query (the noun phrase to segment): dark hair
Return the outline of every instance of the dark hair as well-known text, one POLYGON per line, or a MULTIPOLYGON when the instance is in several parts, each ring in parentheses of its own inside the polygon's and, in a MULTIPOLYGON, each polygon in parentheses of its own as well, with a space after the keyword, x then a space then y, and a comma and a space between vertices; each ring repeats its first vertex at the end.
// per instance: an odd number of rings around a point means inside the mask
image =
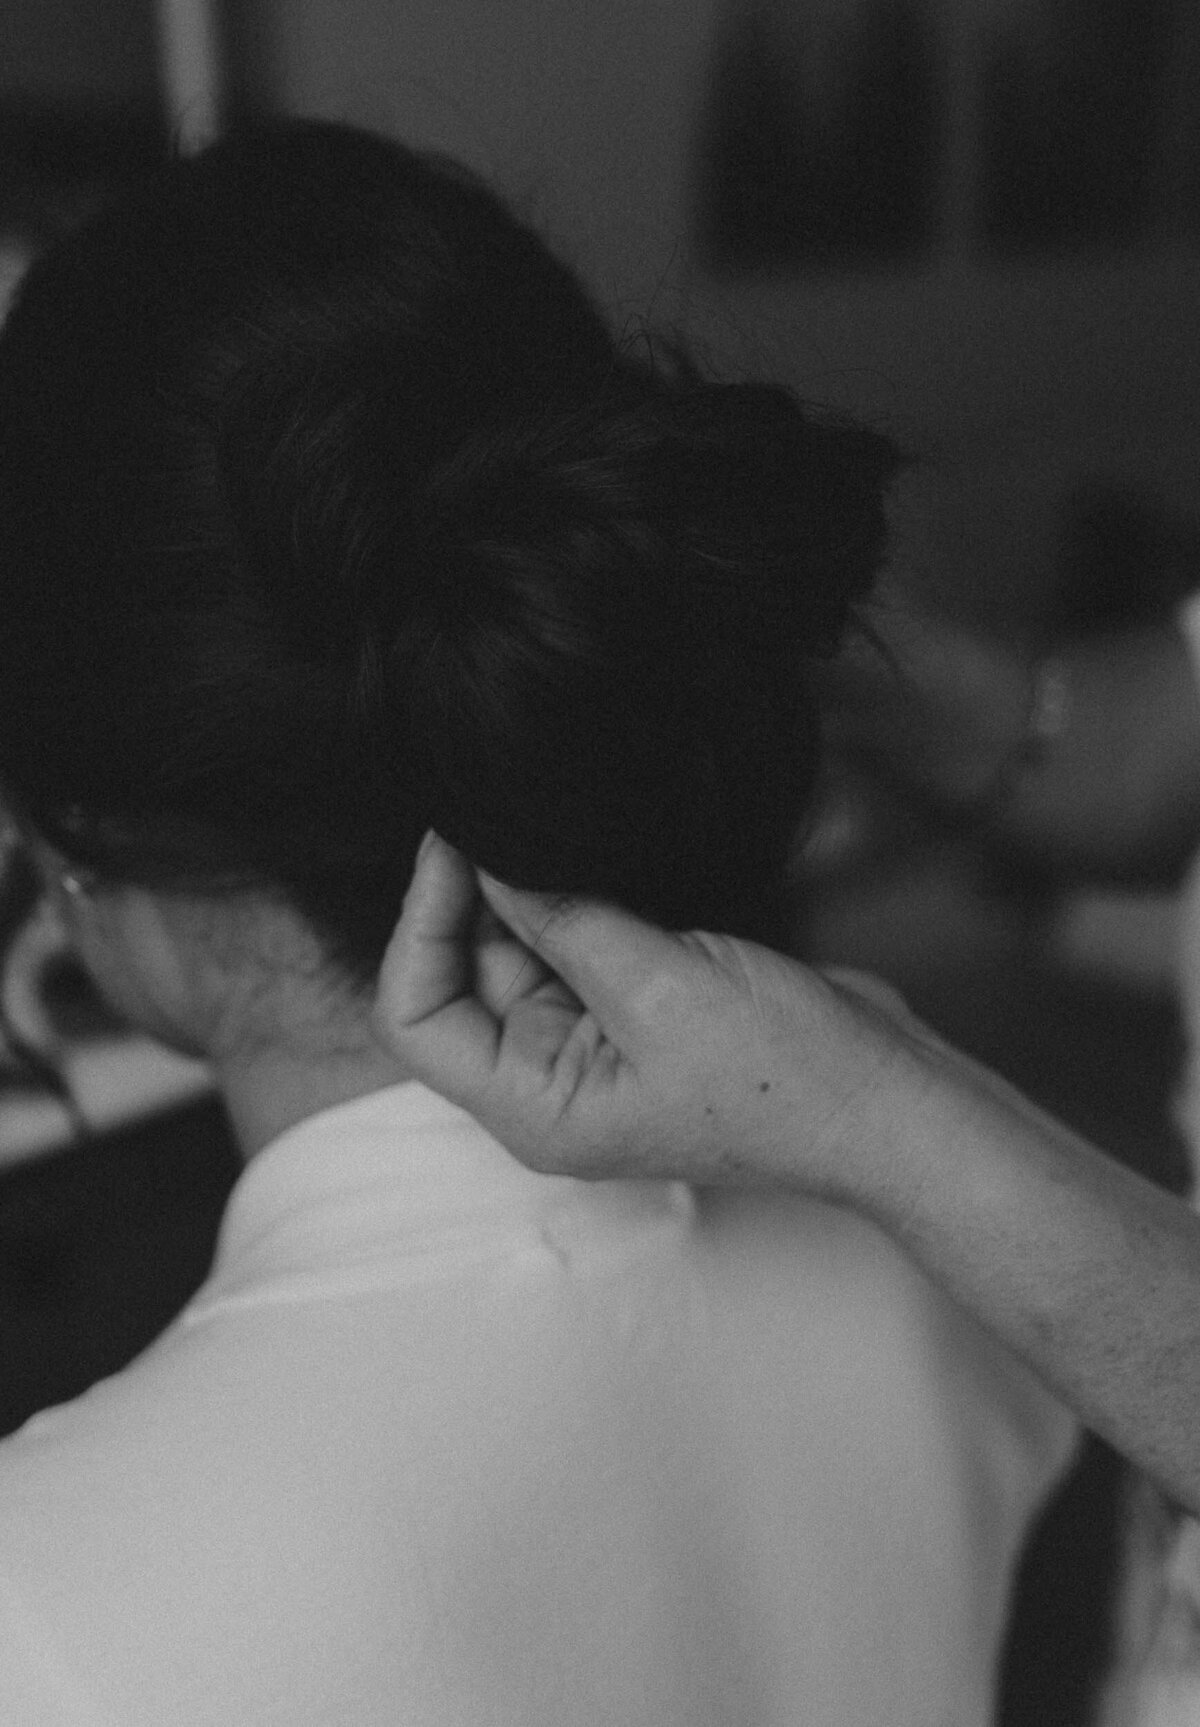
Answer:
POLYGON ((778 386, 706 383, 685 363, 618 349, 575 279, 491 193, 454 166, 342 126, 296 122, 253 127, 183 161, 59 246, 29 274, 0 342, 0 778, 35 826, 75 860, 127 881, 208 889, 256 884, 286 895, 360 978, 376 969, 425 827, 433 826, 480 865, 514 885, 604 895, 672 926, 728 924, 778 873, 816 768, 811 659, 833 651, 882 554, 884 490, 898 457, 883 435, 807 411, 778 386))

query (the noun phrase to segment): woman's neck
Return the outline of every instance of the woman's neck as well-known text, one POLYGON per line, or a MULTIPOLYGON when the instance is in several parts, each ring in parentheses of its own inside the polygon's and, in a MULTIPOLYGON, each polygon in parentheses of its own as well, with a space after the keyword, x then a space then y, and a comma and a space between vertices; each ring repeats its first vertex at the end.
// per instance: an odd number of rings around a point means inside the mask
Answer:
POLYGON ((330 1054, 275 1047, 262 1049, 250 1055, 240 1054, 216 1065, 217 1078, 241 1153, 247 1162, 282 1133, 308 1117, 362 1095, 404 1082, 412 1076, 399 1060, 373 1039, 365 1039, 362 1047, 330 1054))

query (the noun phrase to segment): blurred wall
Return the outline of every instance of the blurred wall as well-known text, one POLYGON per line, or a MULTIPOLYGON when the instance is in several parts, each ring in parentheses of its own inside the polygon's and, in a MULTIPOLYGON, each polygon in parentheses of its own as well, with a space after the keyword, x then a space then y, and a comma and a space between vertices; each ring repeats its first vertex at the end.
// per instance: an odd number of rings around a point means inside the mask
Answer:
POLYGON ((275 95, 289 110, 365 123, 458 156, 502 186, 592 281, 606 303, 618 309, 644 309, 674 265, 681 239, 695 101, 709 50, 711 0, 394 0, 269 0, 267 49, 275 95))
MULTIPOLYGON (((288 110, 356 120, 459 155, 498 183, 586 275, 619 324, 641 315, 684 326, 716 361, 784 377, 808 395, 867 414, 896 430, 927 462, 936 494, 918 532, 932 584, 992 621, 1027 611, 1053 583, 1066 500, 1081 479, 1131 488, 1181 510, 1200 510, 1200 353, 1195 310, 1200 303, 1200 247, 1165 229, 1134 246, 990 255, 977 244, 972 203, 979 135, 975 80, 981 27, 1029 27, 1035 47, 1047 7, 1067 16, 1076 0, 911 0, 935 43, 944 132, 932 244, 893 267, 722 272, 701 261, 694 246, 697 183, 721 31, 750 11, 836 33, 859 2, 855 0, 467 0, 262 0, 272 96, 288 110)), ((1178 29, 1196 55, 1198 29, 1185 2, 1178 29)), ((1188 81, 1176 65, 1168 82, 1176 92, 1188 81)))
POLYGON ((0 39, 0 106, 17 102, 28 108, 72 101, 95 104, 109 104, 134 98, 146 103, 153 99, 156 71, 154 8, 150 0, 4 0, 0 39))

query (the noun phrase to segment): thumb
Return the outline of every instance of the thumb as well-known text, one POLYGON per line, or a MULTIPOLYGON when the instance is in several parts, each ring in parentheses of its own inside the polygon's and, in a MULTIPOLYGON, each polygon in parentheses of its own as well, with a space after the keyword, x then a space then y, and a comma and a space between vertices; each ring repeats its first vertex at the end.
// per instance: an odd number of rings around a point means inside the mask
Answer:
POLYGON ((617 1047, 631 1052, 653 1023, 653 1003, 667 980, 676 979, 691 957, 680 939, 607 902, 514 889, 478 871, 480 893, 507 927, 559 977, 617 1047))
POLYGON ((494 1018, 474 991, 473 918, 479 903, 475 875, 468 862, 431 831, 422 844, 400 919, 381 964, 374 1018, 376 1028, 386 1045, 410 1063, 426 1081, 458 1102, 465 1102, 464 1087, 484 1082, 495 1064, 498 1029, 494 1018))

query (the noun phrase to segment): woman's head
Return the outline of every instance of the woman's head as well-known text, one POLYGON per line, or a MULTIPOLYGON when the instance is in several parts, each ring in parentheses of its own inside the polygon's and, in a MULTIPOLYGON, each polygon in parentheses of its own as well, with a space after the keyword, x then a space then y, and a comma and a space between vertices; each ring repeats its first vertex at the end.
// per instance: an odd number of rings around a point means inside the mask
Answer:
POLYGON ((606 895, 670 925, 729 923, 778 870, 816 771, 812 663, 835 648, 853 603, 867 592, 883 547, 883 493, 897 460, 884 438, 807 412, 779 388, 716 384, 617 349, 574 278, 485 190, 455 168, 343 127, 297 122, 248 130, 185 162, 63 244, 31 273, 0 342, 0 783, 57 851, 115 881, 209 893, 261 889, 304 914, 331 956, 364 981, 379 963, 423 830, 433 825, 477 863, 518 886, 606 895))

